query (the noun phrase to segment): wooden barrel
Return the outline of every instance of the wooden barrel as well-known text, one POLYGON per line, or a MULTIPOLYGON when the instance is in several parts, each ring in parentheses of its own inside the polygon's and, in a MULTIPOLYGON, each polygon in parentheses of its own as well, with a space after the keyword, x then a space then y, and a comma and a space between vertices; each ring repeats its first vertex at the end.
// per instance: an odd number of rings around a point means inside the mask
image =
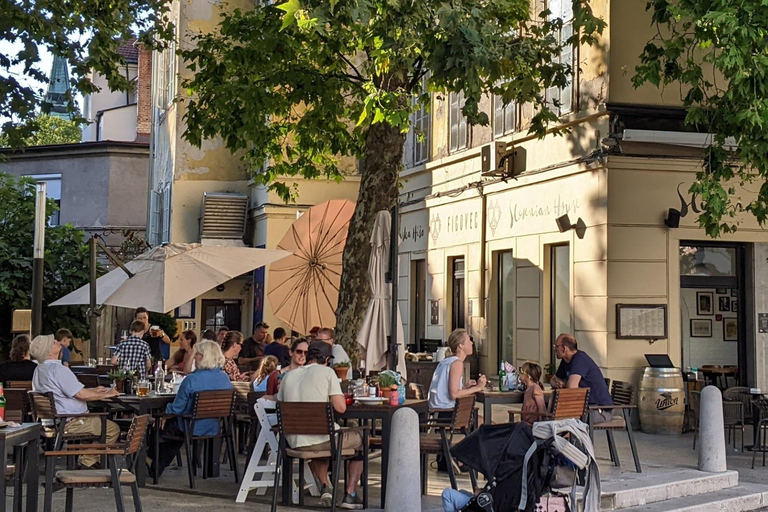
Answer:
POLYGON ((658 368, 646 367, 639 385, 639 415, 642 431, 651 434, 673 435, 682 433, 685 408, 685 390, 681 371, 677 368, 658 368))

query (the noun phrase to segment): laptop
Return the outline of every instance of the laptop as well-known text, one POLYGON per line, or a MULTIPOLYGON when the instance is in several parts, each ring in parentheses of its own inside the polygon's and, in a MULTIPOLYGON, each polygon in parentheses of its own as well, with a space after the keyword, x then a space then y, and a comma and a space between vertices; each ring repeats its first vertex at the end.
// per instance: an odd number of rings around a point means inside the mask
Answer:
POLYGON ((655 368, 675 368, 668 354, 645 354, 645 357, 650 367, 655 368))

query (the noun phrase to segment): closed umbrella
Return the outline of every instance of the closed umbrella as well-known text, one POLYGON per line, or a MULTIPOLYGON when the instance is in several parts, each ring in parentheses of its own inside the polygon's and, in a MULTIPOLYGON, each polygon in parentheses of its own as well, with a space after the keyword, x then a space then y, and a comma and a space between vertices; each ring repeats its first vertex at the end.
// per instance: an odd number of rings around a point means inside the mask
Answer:
MULTIPOLYGON (((387 339, 391 331, 392 307, 392 284, 386 282, 386 274, 388 270, 390 250, 391 224, 391 215, 389 211, 381 211, 377 213, 371 240, 372 250, 368 270, 371 289, 371 299, 362 325, 357 337, 357 342, 365 349, 366 371, 378 370, 387 366, 388 352, 389 348, 387 339)), ((397 372, 406 377, 406 372, 404 352, 404 334, 399 309, 397 309, 397 326, 396 339, 398 346, 397 372)))
POLYGON ((313 326, 336 327, 336 312, 342 268, 342 260, 349 224, 355 209, 355 204, 347 200, 330 200, 310 208, 294 222, 277 247, 293 254, 270 266, 268 285, 268 297, 272 306, 274 315, 299 333, 307 334, 313 326))
MULTIPOLYGON (((285 257, 289 252, 245 247, 211 246, 193 243, 189 244, 165 244, 148 251, 124 265, 134 275, 130 278, 123 269, 118 268, 97 279, 97 304, 134 308, 142 306, 151 311, 165 313, 214 288, 234 278, 285 257)), ((85 285, 52 303, 51 306, 89 304, 89 285, 85 285)))

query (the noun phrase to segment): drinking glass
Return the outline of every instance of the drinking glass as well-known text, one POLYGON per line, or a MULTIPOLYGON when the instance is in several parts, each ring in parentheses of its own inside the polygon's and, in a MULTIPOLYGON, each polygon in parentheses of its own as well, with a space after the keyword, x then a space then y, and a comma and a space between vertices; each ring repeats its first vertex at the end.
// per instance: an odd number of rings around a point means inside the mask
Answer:
POLYGON ((137 396, 144 397, 148 395, 151 388, 150 382, 146 379, 141 379, 138 384, 137 389, 137 396))

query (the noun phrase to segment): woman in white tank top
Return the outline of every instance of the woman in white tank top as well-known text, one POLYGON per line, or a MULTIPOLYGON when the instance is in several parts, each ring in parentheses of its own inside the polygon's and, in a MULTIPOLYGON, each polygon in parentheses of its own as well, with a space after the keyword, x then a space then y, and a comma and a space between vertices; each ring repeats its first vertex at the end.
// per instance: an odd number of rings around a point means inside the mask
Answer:
POLYGON ((486 384, 486 377, 481 374, 477 382, 473 380, 469 381, 465 389, 463 381, 463 367, 465 358, 473 353, 473 343, 470 339, 465 329, 455 329, 450 335, 447 343, 453 355, 442 360, 438 365, 433 375, 429 390, 429 403, 430 409, 453 409, 455 400, 460 397, 472 395, 482 390, 486 384))

